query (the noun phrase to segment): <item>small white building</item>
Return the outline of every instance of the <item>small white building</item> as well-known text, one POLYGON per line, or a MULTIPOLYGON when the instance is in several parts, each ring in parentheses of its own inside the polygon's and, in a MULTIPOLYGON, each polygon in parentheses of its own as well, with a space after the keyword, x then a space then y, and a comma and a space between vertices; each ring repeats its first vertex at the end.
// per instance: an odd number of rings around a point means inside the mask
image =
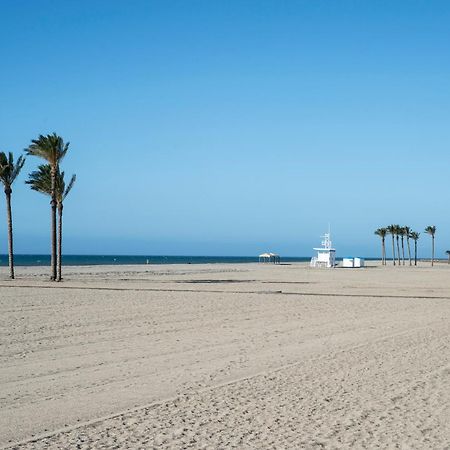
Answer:
POLYGON ((349 257, 344 257, 342 261, 342 267, 347 268, 353 268, 354 266, 354 259, 349 257))
POLYGON ((365 266, 365 261, 363 258, 357 257, 345 257, 344 259, 343 257, 343 262, 342 266, 346 268, 360 268, 365 266))
POLYGON ((336 250, 332 246, 331 236, 330 233, 326 233, 323 237, 322 243, 322 247, 314 248, 315 251, 317 251, 317 255, 312 258, 310 264, 311 267, 326 267, 328 268, 335 267, 336 263, 335 262, 335 258, 336 250))
POLYGON ((365 266, 365 261, 364 259, 359 257, 356 257, 352 260, 354 260, 354 267, 356 268, 360 268, 365 266))

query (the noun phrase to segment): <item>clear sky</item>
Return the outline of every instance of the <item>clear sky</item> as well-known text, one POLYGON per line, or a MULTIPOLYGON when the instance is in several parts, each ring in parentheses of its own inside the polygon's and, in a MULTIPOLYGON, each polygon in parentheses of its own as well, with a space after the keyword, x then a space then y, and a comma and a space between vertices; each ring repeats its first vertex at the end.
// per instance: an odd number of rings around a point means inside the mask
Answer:
MULTIPOLYGON (((56 132, 72 143, 62 167, 68 174, 77 173, 78 180, 65 206, 65 249, 67 253, 234 255, 255 255, 262 251, 276 251, 284 255, 309 255, 330 222, 338 254, 378 255, 379 241, 372 233, 377 227, 391 223, 407 224, 421 232, 429 223, 437 226, 437 257, 450 247, 449 181, 450 147, 450 2, 429 0, 363 1, 263 1, 230 0, 216 1, 84 1, 0 0, 0 150, 19 153, 40 133, 56 132)), ((13 192, 16 245, 18 253, 49 253, 49 199, 30 191, 23 181, 39 162, 30 156, 13 192)), ((6 220, 0 220, 0 253, 6 253, 6 220)), ((430 255, 430 240, 421 235, 422 256, 430 255)), ((0 202, 0 215, 4 217, 4 201, 0 202)))

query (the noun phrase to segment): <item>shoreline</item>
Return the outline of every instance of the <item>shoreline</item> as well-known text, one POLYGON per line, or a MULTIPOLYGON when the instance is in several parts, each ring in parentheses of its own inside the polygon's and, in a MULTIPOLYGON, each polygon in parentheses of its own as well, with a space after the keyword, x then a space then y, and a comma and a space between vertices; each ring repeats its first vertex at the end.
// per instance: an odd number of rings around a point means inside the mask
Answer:
MULTIPOLYGON (((200 265, 240 265, 251 264, 274 265, 273 263, 263 263, 258 261, 258 258, 252 257, 211 257, 207 256, 195 257, 187 256, 161 257, 157 256, 152 258, 164 258, 164 260, 152 261, 149 256, 147 260, 140 256, 121 255, 116 255, 117 258, 142 258, 142 261, 125 261, 119 260, 115 261, 95 262, 90 261, 84 262, 77 261, 73 262, 63 261, 63 268, 92 267, 150 267, 188 265, 196 266, 200 265), (170 258, 176 258, 172 262, 170 258)), ((299 264, 309 264, 311 257, 282 257, 280 264, 274 264, 283 266, 299 264)), ((15 268, 28 270, 32 268, 50 268, 50 262, 40 263, 24 263, 15 261, 15 268)), ((381 264, 381 258, 373 257, 361 257, 369 265, 376 263, 381 264)), ((0 259, 0 275, 3 270, 8 269, 7 257, 3 255, 3 259, 0 259)), ((422 258, 417 260, 419 266, 427 263, 431 264, 431 258, 422 258)), ((450 264, 447 258, 434 259, 435 264, 450 264)), ((337 267, 338 269, 344 257, 336 257, 337 267)), ((77 258, 82 257, 90 258, 92 255, 71 255, 77 258)), ((392 266, 392 259, 387 259, 387 266, 392 266)), ((409 266, 409 260, 405 259, 405 266, 409 266)), ((32 256, 34 257, 39 255, 17 255, 20 256, 32 256)), ((396 266, 398 266, 397 259, 396 266)), ((412 264, 414 267, 414 260, 412 264)))
MULTIPOLYGON (((259 256, 208 256, 174 255, 170 256, 162 255, 152 255, 148 256, 144 255, 63 255, 63 265, 66 267, 74 266, 121 265, 156 265, 179 264, 234 264, 259 263, 259 256)), ((15 267, 25 267, 32 266, 41 267, 50 266, 50 255, 15 254, 15 267)), ((281 258, 281 264, 285 264, 303 262, 309 262, 312 256, 286 256, 281 258)), ((0 255, 0 268, 8 266, 8 255, 0 255)), ((376 257, 361 257, 367 261, 376 261, 380 259, 376 257)), ((343 257, 338 257, 336 261, 341 261, 343 257)))

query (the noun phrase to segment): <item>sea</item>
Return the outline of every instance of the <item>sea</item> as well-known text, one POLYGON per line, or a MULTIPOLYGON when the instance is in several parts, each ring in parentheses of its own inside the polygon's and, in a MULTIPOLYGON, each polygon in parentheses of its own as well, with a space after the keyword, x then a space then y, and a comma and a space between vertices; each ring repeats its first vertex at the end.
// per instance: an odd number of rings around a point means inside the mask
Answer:
MULTIPOLYGON (((63 264, 67 266, 98 265, 116 265, 163 264, 200 264, 247 263, 258 262, 258 257, 226 256, 180 256, 148 255, 63 255, 63 264)), ((14 258, 15 265, 20 266, 46 266, 50 265, 50 255, 16 254, 14 258)), ((288 264, 294 262, 308 262, 312 258, 310 257, 281 257, 281 264, 288 264)), ((8 255, 0 255, 0 266, 8 266, 8 255)), ((377 259, 375 258, 365 258, 368 259, 377 259)))

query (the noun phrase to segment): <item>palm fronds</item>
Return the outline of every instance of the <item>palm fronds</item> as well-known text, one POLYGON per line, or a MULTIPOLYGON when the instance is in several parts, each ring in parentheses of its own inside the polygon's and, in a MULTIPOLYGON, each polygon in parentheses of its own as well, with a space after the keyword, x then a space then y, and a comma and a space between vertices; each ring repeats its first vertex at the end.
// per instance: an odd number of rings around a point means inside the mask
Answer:
POLYGON ((56 165, 63 159, 69 148, 69 142, 65 143, 64 142, 63 138, 54 133, 53 134, 41 135, 36 139, 32 140, 25 152, 29 155, 36 156, 48 161, 52 165, 56 165))
MULTIPOLYGON (((31 189, 49 196, 51 195, 51 166, 47 163, 42 165, 38 166, 37 170, 30 173, 27 181, 26 179, 26 184, 29 184, 31 189)), ((65 172, 61 172, 57 169, 56 177, 55 190, 56 200, 58 204, 62 203, 70 192, 76 180, 76 175, 74 174, 67 185, 65 183, 65 172)))
POLYGON ((0 152, 0 181, 5 187, 5 189, 10 189, 16 178, 17 178, 21 171, 25 162, 24 156, 20 155, 16 162, 14 162, 14 157, 12 152, 9 152, 7 156, 5 152, 0 152))

